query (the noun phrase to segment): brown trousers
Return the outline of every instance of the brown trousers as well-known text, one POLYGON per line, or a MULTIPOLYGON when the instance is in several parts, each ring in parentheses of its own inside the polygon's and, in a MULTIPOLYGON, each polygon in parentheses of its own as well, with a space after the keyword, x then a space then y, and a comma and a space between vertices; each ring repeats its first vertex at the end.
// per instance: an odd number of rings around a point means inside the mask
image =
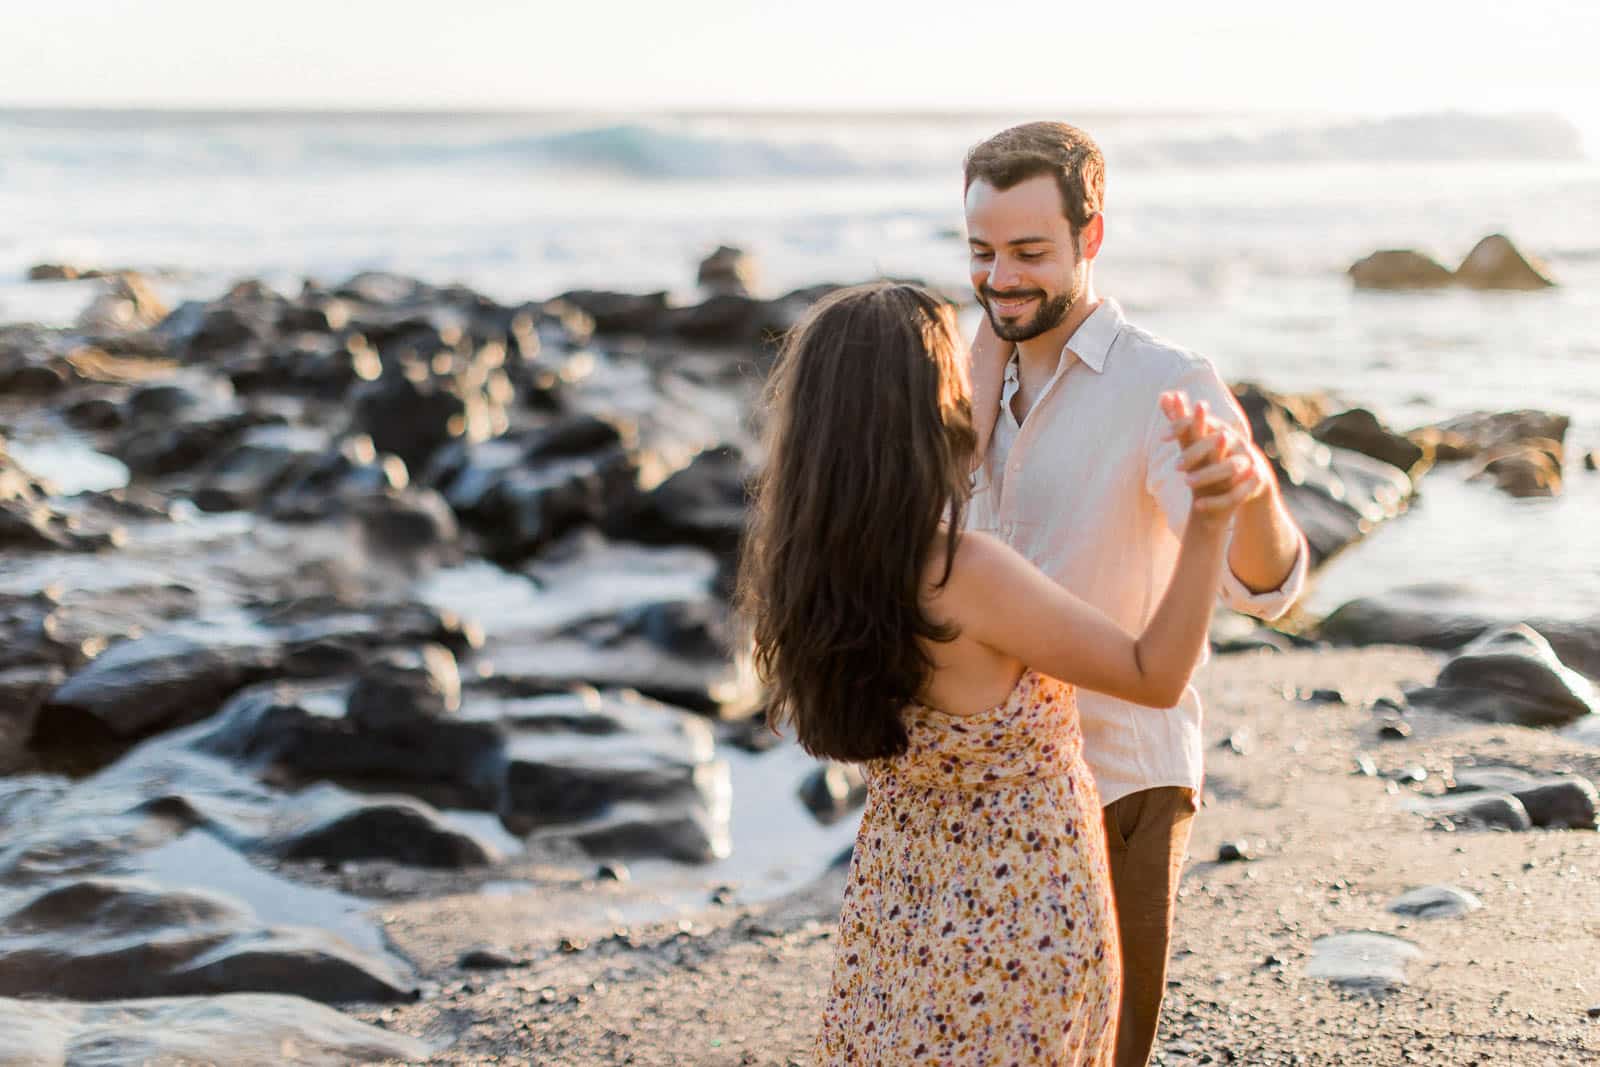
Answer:
POLYGON ((1176 892, 1197 805, 1194 791, 1183 787, 1159 787, 1126 795, 1104 808, 1105 832, 1121 948, 1122 984, 1115 1067, 1145 1067, 1157 1033, 1164 992, 1176 892))

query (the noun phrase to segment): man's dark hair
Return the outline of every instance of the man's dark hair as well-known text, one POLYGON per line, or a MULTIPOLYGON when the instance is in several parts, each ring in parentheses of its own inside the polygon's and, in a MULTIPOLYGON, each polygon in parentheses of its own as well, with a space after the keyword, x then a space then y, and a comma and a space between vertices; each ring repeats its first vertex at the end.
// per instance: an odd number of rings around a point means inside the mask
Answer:
POLYGON ((964 163, 964 192, 980 179, 1001 192, 1041 175, 1054 176, 1062 196, 1063 211, 1075 235, 1103 208, 1105 168, 1103 155, 1094 140, 1084 131, 1063 122, 1033 122, 1006 129, 969 150, 964 163))

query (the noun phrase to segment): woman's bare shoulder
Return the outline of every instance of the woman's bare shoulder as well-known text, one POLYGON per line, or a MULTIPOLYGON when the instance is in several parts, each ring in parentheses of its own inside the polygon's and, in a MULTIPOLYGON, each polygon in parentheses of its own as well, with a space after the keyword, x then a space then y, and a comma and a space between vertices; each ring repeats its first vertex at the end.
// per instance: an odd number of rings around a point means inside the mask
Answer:
POLYGON ((1020 565, 1024 565, 1021 557, 1002 540, 988 533, 968 531, 958 539, 953 560, 946 576, 945 559, 945 542, 941 539, 936 550, 932 553, 925 574, 929 586, 942 604, 957 611, 960 605, 968 601, 989 602, 996 582, 1005 580, 1020 565))

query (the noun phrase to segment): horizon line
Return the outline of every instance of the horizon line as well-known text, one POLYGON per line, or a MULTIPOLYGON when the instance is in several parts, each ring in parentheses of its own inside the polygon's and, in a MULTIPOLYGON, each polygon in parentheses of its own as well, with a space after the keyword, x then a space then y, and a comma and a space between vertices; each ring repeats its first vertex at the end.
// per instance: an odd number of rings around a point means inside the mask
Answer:
POLYGON ((1102 119, 1135 118, 1254 117, 1287 116, 1395 117, 1412 115, 1481 114, 1565 116, 1555 108, 1532 108, 1501 112, 1463 107, 1421 107, 1406 109, 1354 109, 1149 106, 1134 107, 1099 104, 1025 104, 971 108, 933 107, 868 104, 829 106, 772 105, 751 107, 687 105, 671 107, 617 104, 598 107, 556 104, 543 106, 473 103, 447 104, 306 103, 238 102, 33 102, 0 100, 0 113, 60 113, 199 116, 222 115, 301 117, 368 115, 378 117, 478 116, 485 117, 610 117, 803 119, 808 118, 913 118, 931 120, 1014 118, 1021 113, 1077 114, 1102 119))

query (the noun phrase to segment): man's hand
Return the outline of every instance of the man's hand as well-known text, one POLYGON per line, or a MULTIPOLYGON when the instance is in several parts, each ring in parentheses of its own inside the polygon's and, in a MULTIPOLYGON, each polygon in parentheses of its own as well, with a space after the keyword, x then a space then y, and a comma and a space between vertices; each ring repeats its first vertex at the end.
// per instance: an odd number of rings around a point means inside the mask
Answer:
POLYGON ((1258 498, 1265 490, 1253 448, 1247 440, 1222 421, 1211 416, 1205 400, 1192 405, 1183 392, 1167 392, 1160 397, 1160 406, 1169 423, 1165 438, 1176 441, 1180 449, 1178 464, 1191 495, 1190 519, 1212 522, 1226 522, 1249 501, 1258 498))
MULTIPOLYGON (((1249 473, 1240 472, 1239 481, 1226 490, 1243 494, 1233 510, 1234 526, 1228 554, 1229 569, 1250 592, 1260 593, 1281 589, 1292 573, 1302 548, 1302 536, 1283 499, 1273 466, 1245 432, 1207 412, 1201 403, 1190 412, 1188 425, 1169 411, 1170 428, 1166 437, 1179 441, 1181 464, 1195 461, 1191 451, 1204 453, 1204 462, 1221 478, 1223 456, 1241 460, 1249 473)), ((1170 402, 1164 396, 1163 407, 1170 402)))
POLYGON ((970 378, 973 421, 977 437, 977 445, 973 460, 974 469, 981 465, 986 455, 999 414, 1003 390, 1005 366, 1012 356, 1013 345, 1000 339, 995 333, 987 314, 983 314, 971 347, 970 378))

